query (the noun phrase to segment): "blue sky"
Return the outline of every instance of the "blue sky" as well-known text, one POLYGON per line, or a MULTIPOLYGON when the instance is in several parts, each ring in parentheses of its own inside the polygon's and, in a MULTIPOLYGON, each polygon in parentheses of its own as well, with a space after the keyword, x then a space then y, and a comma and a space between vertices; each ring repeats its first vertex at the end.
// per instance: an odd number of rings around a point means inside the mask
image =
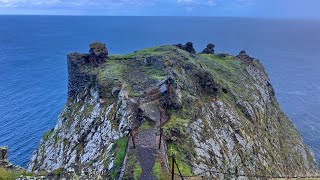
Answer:
POLYGON ((122 15, 126 16, 130 15, 143 16, 209 16, 256 17, 277 18, 305 18, 320 19, 320 0, 0 0, 0 14, 36 14, 59 15, 122 15))

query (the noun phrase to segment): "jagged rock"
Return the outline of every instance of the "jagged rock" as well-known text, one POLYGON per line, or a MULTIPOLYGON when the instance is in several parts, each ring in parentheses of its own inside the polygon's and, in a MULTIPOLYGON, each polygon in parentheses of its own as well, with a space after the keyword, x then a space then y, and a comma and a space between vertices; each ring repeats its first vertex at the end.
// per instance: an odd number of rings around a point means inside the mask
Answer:
POLYGON ((214 49, 215 45, 210 43, 209 43, 206 48, 202 51, 202 54, 214 54, 214 49))
POLYGON ((108 51, 105 44, 96 42, 91 44, 90 47, 89 63, 93 64, 94 65, 98 65, 104 63, 106 60, 108 55, 108 51))
POLYGON ((98 92, 98 86, 96 82, 97 80, 97 76, 95 75, 90 74, 86 73, 83 73, 83 69, 84 69, 89 66, 86 65, 91 65, 95 67, 105 62, 108 54, 107 48, 106 48, 105 44, 99 43, 94 43, 90 45, 90 54, 86 54, 72 53, 67 56, 68 72, 68 97, 74 98, 74 97, 78 96, 78 98, 83 99, 84 97, 85 96, 80 97, 77 95, 81 94, 84 95, 86 90, 87 91, 92 88, 95 88, 98 92))
POLYGON ((117 97, 119 94, 121 90, 121 85, 119 85, 114 87, 113 87, 112 91, 112 95, 115 97, 117 97))
POLYGON ((152 57, 147 57, 145 60, 146 63, 150 66, 152 66, 156 68, 156 69, 160 69, 164 68, 164 64, 162 60, 160 60, 162 59, 156 56, 150 56, 152 57))
POLYGON ((3 161, 8 159, 8 147, 0 147, 0 161, 3 161))
POLYGON ((244 62, 244 63, 248 64, 252 63, 255 59, 249 56, 246 52, 247 51, 242 50, 239 54, 239 55, 236 56, 237 59, 244 62))
POLYGON ((212 95, 216 95, 216 94, 218 91, 218 87, 214 81, 213 79, 213 75, 208 72, 204 71, 200 71, 196 73, 195 76, 196 77, 199 84, 200 84, 201 90, 202 90, 212 95))
POLYGON ((171 77, 167 77, 159 86, 159 90, 162 96, 161 100, 162 106, 169 109, 173 109, 177 110, 182 108, 181 101, 181 95, 180 90, 179 90, 177 85, 171 77))
POLYGON ((194 48, 193 47, 193 43, 192 42, 188 42, 184 45, 180 44, 174 45, 175 46, 192 54, 196 54, 196 52, 194 48))
POLYGON ((243 51, 240 51, 239 55, 246 55, 246 51, 245 50, 241 50, 243 51))

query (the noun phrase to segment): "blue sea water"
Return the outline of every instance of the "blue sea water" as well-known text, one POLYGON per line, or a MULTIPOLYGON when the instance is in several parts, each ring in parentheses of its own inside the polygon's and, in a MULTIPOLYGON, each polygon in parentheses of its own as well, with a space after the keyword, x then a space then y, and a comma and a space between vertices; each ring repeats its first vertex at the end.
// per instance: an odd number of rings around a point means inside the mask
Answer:
POLYGON ((0 146, 9 145, 9 160, 16 164, 25 167, 32 154, 44 133, 56 125, 58 114, 62 109, 66 100, 67 82, 66 55, 71 52, 87 52, 89 43, 96 41, 107 43, 110 53, 114 54, 127 53, 146 47, 192 41, 198 51, 202 50, 208 43, 213 42, 216 46, 216 52, 227 52, 235 55, 243 49, 253 56, 261 60, 267 71, 275 89, 277 97, 282 108, 300 131, 304 140, 313 150, 319 162, 320 160, 320 40, 320 21, 294 20, 280 20, 236 18, 182 17, 92 17, 70 16, 0 16, 0 146))

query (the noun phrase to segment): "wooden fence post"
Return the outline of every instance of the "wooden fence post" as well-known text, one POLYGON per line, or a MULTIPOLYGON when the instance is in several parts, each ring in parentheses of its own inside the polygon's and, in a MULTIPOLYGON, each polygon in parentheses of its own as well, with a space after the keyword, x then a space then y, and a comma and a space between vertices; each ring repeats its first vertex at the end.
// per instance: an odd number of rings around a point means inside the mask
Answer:
POLYGON ((135 143, 133 135, 131 128, 129 131, 130 133, 133 145, 134 150, 135 148, 135 143))
POLYGON ((182 180, 184 180, 183 176, 176 161, 174 158, 174 161, 177 167, 179 173, 182 180))
POLYGON ((174 155, 172 155, 172 170, 171 168, 172 178, 170 179, 174 180, 174 161, 175 163, 174 159, 174 155))
POLYGON ((162 128, 160 126, 160 131, 159 144, 159 148, 158 146, 159 150, 161 148, 161 144, 162 134, 162 128))

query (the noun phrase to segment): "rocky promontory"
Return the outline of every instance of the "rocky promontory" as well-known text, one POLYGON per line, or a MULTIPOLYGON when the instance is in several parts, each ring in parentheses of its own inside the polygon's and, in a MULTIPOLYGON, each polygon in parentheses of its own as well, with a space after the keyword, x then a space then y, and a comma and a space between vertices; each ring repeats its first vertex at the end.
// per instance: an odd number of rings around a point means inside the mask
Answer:
POLYGON ((182 175, 197 178, 211 178, 225 179, 240 175, 244 179, 255 177, 303 176, 316 174, 316 164, 312 153, 303 142, 297 129, 281 110, 267 74, 259 61, 251 57, 244 51, 236 56, 225 54, 215 54, 213 44, 209 44, 201 53, 197 54, 192 43, 154 47, 142 50, 126 55, 110 55, 105 44, 95 43, 90 46, 89 54, 72 53, 68 55, 68 100, 54 128, 46 133, 34 153, 28 166, 28 170, 34 172, 49 171, 73 172, 73 174, 88 174, 92 177, 106 179, 169 179, 171 175, 171 155, 174 155, 177 167, 182 175))

